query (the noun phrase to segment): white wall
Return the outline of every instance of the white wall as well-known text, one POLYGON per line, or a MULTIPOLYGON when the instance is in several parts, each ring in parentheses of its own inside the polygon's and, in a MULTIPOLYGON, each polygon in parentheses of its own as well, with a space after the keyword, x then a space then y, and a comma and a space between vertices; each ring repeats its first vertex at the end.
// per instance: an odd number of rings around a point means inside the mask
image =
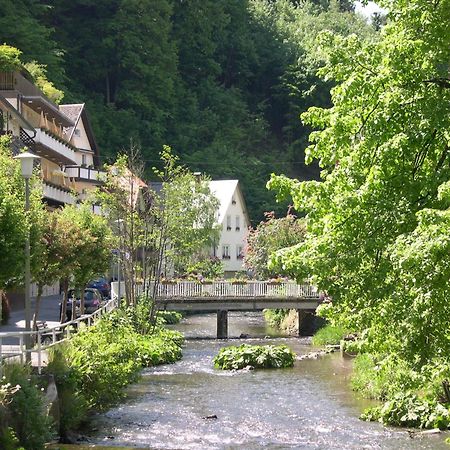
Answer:
POLYGON ((244 213, 244 210, 241 196, 237 188, 233 195, 235 203, 231 202, 228 206, 222 222, 222 228, 219 242, 216 248, 216 256, 220 258, 224 264, 225 271, 228 272, 240 271, 244 270, 243 265, 243 259, 238 257, 238 246, 242 249, 241 254, 244 255, 246 237, 249 224, 244 213), (223 251, 225 245, 228 245, 230 259, 223 259, 223 251), (236 217, 239 217, 238 228, 240 229, 237 229, 236 217), (228 229, 228 225, 231 225, 230 229, 228 229), (228 221, 228 217, 230 218, 230 222, 228 221))

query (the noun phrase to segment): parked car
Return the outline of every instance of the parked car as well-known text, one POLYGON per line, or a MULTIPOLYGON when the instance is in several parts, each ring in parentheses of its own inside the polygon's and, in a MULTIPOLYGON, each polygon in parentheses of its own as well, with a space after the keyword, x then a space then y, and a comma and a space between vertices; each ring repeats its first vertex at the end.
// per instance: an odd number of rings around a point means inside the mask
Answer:
POLYGON ((110 298, 110 293, 111 289, 110 284, 107 279, 102 277, 94 280, 88 283, 87 287, 92 288, 98 289, 101 293, 104 299, 110 298))
MULTIPOLYGON (((84 292, 84 301, 85 313, 88 314, 92 313, 102 306, 104 302, 103 296, 99 290, 94 288, 86 288, 84 292)), ((70 289, 68 292, 68 299, 66 307, 66 317, 69 322, 72 318, 72 307, 73 302, 77 302, 75 304, 76 317, 80 316, 80 306, 81 304, 79 292, 74 289, 70 289)), ((60 304, 60 312, 61 314, 62 301, 60 304)))

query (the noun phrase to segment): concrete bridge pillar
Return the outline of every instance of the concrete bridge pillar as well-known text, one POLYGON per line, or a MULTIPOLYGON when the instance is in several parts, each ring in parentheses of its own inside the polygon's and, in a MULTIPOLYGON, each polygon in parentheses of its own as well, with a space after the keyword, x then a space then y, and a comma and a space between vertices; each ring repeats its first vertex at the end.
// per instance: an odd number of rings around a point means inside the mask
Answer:
POLYGON ((302 310, 297 310, 298 316, 298 320, 299 336, 312 336, 315 332, 317 328, 315 315, 314 311, 302 310))
POLYGON ((228 337, 228 311, 226 310, 218 310, 217 313, 217 338, 220 339, 227 339, 228 337))

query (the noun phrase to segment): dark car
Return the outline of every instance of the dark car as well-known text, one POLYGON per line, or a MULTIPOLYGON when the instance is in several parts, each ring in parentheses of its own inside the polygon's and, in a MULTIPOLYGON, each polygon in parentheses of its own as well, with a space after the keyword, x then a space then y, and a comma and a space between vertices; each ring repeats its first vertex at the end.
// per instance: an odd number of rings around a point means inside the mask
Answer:
MULTIPOLYGON (((104 301, 101 293, 98 289, 92 288, 86 288, 84 292, 84 300, 85 314, 91 314, 103 305, 104 301)), ((76 316, 80 316, 80 305, 81 305, 79 292, 71 288, 68 292, 68 297, 66 313, 67 320, 71 321, 72 317, 73 302, 75 302, 75 306, 76 316)), ((60 312, 61 310, 61 303, 60 305, 60 312)))
POLYGON ((110 289, 110 284, 106 278, 98 278, 88 283, 87 287, 92 288, 98 289, 101 293, 104 299, 110 298, 110 293, 111 287, 110 289))

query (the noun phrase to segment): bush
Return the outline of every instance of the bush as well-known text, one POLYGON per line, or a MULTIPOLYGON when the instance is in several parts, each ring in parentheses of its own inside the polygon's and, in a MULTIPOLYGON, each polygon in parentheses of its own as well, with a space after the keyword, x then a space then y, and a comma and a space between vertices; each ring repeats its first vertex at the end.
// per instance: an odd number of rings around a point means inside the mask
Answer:
POLYGON ((175 311, 159 311, 158 310, 157 315, 158 324, 164 325, 167 324, 176 324, 180 322, 183 317, 184 316, 180 313, 175 311))
POLYGON ((365 420, 377 420, 386 425, 391 425, 404 427, 427 428, 438 428, 443 430, 448 428, 450 424, 450 412, 448 408, 439 402, 422 398, 415 394, 410 392, 396 394, 393 399, 386 402, 381 406, 370 408, 364 412, 361 418, 365 420))
POLYGON ((16 449, 19 442, 22 446, 28 450, 39 450, 44 448, 44 444, 52 437, 52 420, 47 416, 43 396, 41 390, 36 383, 36 379, 32 376, 30 367, 17 364, 8 364, 3 367, 5 375, 1 387, 2 394, 2 428, 0 431, 0 440, 1 448, 10 449, 16 449), (14 386, 13 390, 10 386, 14 386))
MULTIPOLYGON (((173 362, 181 358, 182 335, 178 332, 156 328, 151 335, 137 333, 136 329, 142 330, 143 324, 132 320, 131 316, 139 315, 139 312, 133 313, 128 309, 115 311, 92 327, 82 330, 68 342, 68 346, 62 347, 62 354, 68 369, 62 373, 67 385, 73 384, 72 377, 77 381, 75 390, 79 396, 80 404, 84 397, 89 408, 103 409, 115 403, 124 396, 124 387, 128 384, 137 380, 141 369, 152 365, 173 362)), ((52 363, 55 363, 55 353, 52 357, 52 363)), ((65 418, 69 422, 75 419, 65 418)))
POLYGON ((264 312, 264 317, 267 322, 271 327, 278 328, 280 327, 281 323, 287 315, 288 315, 289 311, 288 309, 266 309, 262 312, 264 312))
POLYGON ((250 366, 254 368, 285 368, 293 366, 296 355, 285 345, 252 346, 247 344, 225 347, 221 349, 213 361, 216 368, 227 370, 240 369, 250 366))
POLYGON ((317 331, 317 333, 313 336, 312 340, 312 344, 316 346, 331 345, 336 345, 340 343, 340 342, 347 333, 347 331, 342 327, 330 325, 326 325, 326 326, 317 331))
POLYGON ((212 280, 217 279, 223 277, 224 273, 224 266, 222 261, 217 257, 209 257, 191 264, 187 269, 187 273, 200 273, 204 278, 212 280))
POLYGON ((368 354, 363 354, 356 356, 354 364, 354 372, 352 378, 352 385, 353 389, 362 393, 365 397, 382 400, 392 399, 398 393, 407 390, 415 390, 426 384, 425 378, 419 373, 415 371, 404 361, 392 355, 385 356, 368 354))

